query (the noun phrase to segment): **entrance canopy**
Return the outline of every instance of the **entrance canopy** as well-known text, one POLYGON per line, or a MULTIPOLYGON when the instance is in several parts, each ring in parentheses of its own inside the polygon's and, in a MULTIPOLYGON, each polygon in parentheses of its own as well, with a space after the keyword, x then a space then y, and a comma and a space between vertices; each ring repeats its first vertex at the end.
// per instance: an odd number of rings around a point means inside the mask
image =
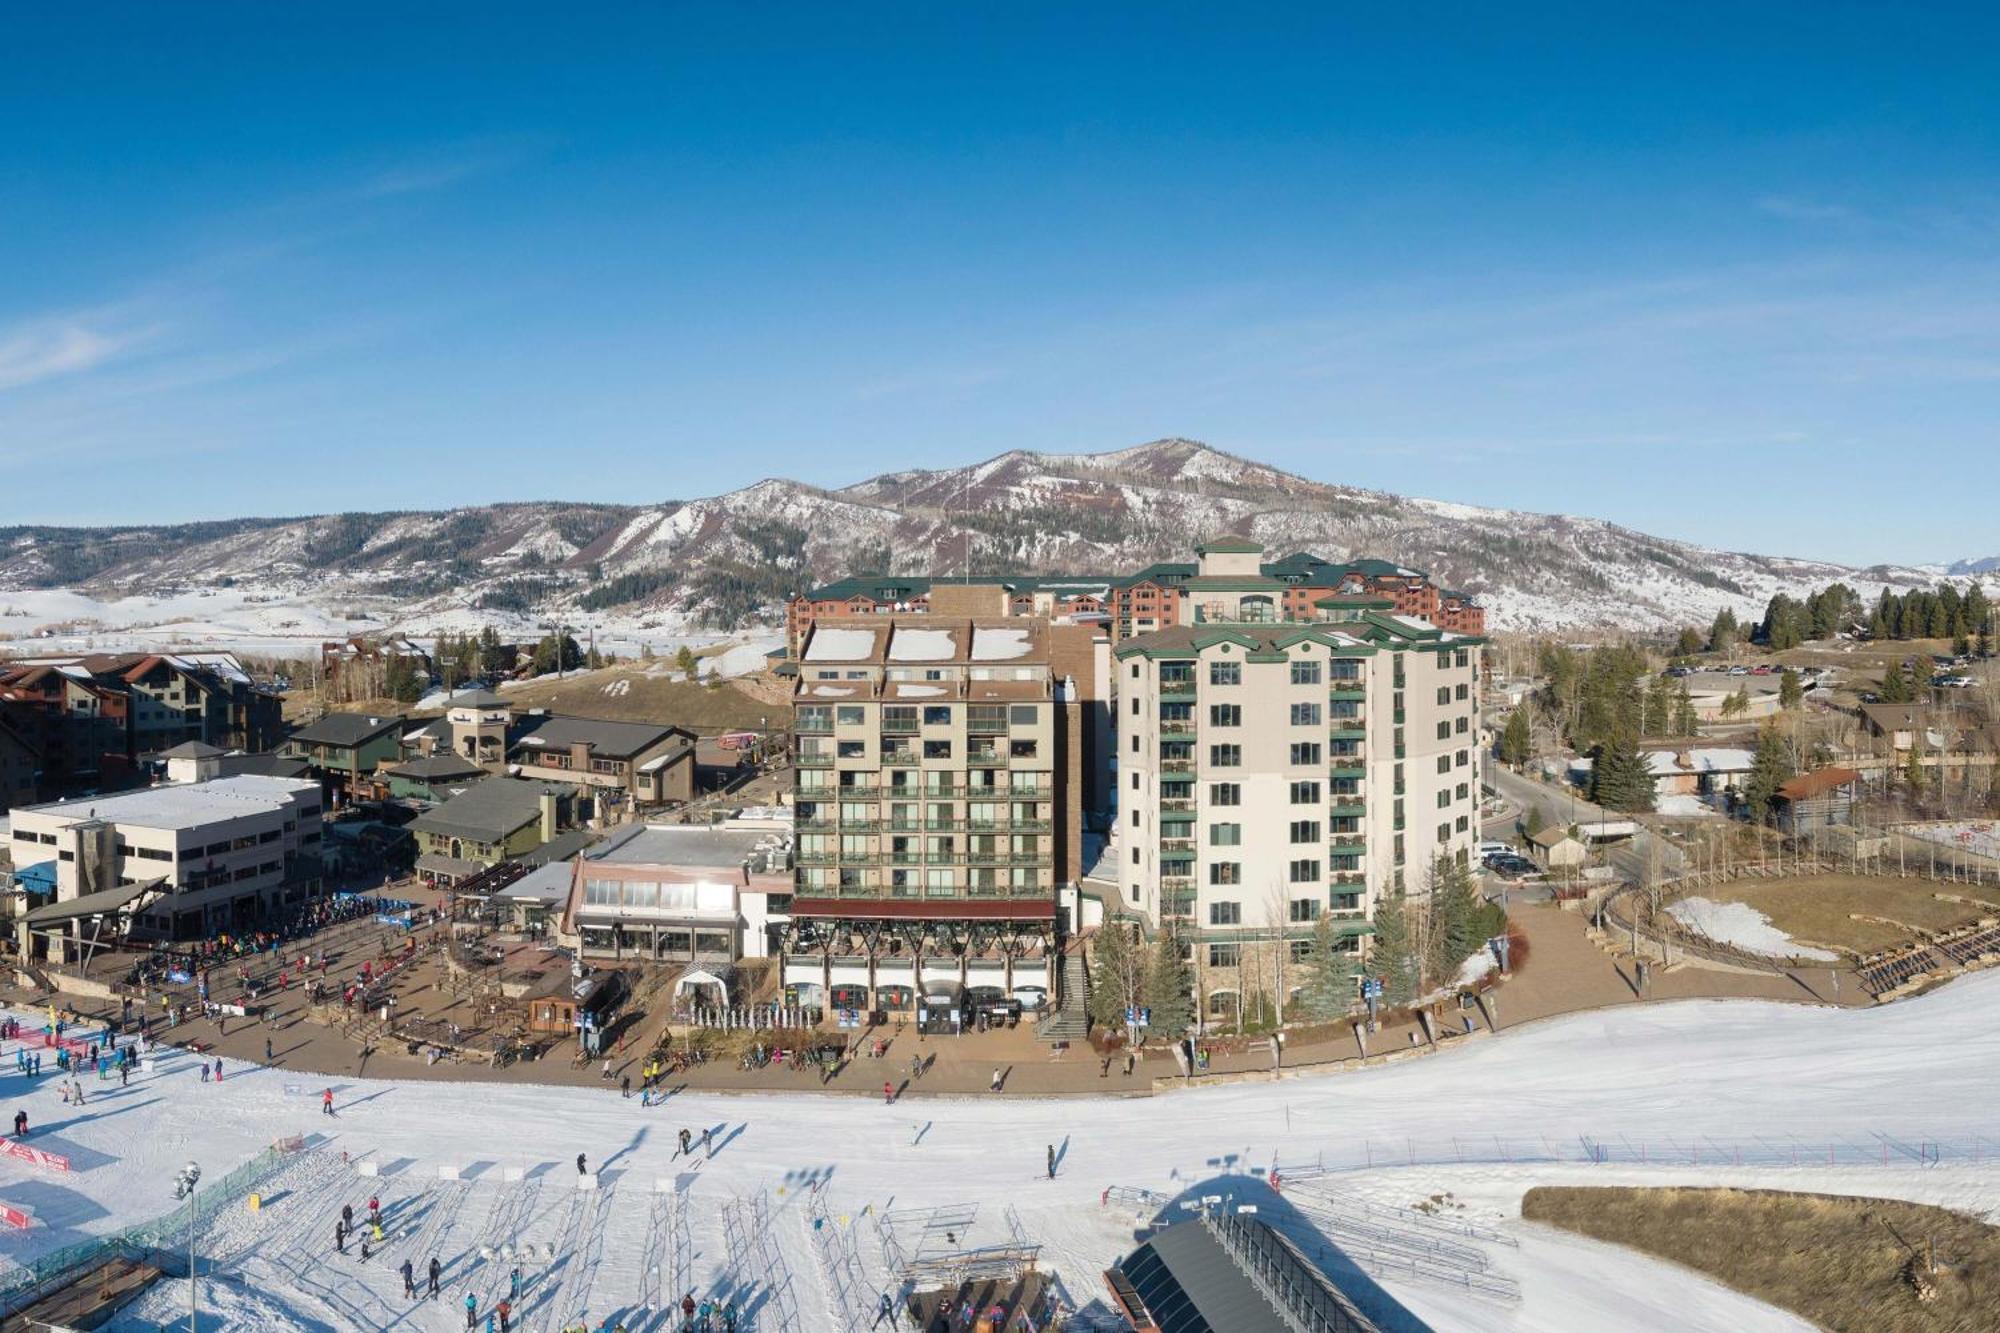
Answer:
POLYGON ((676 998, 698 987, 713 987, 719 992, 721 997, 726 1001, 729 991, 727 983, 723 978, 704 970, 692 969, 680 975, 675 984, 675 992, 676 998))
POLYGON ((119 912, 158 887, 161 880, 120 886, 68 900, 47 904, 27 912, 24 920, 32 928, 45 927, 89 917, 119 912))

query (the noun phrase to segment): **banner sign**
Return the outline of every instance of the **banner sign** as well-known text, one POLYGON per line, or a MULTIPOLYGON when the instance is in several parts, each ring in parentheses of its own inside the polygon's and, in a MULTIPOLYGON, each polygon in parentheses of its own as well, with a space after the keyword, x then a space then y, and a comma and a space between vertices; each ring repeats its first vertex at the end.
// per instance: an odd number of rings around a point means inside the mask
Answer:
POLYGON ((49 1169, 62 1172, 72 1171, 68 1157, 42 1150, 9 1138, 0 1140, 0 1153, 49 1169))

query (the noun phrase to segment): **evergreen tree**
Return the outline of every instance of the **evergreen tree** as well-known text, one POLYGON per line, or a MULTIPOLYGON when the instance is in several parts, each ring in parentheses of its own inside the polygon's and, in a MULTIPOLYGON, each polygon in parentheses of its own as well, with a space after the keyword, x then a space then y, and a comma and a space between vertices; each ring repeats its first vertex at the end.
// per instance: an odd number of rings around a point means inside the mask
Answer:
POLYGON ((1674 732, 1677 736, 1690 738, 1696 736, 1699 730, 1699 719, 1685 680, 1679 683, 1675 703, 1675 719, 1674 732))
POLYGON ((1374 931, 1369 966, 1373 974, 1382 980, 1385 999, 1391 1006, 1409 1004, 1417 994, 1416 958, 1414 954, 1407 904, 1402 894, 1398 892, 1379 899, 1373 921, 1374 931))
POLYGON ((1307 960, 1298 1002, 1308 1020, 1323 1022, 1337 1018, 1347 1011, 1354 994, 1353 973, 1353 956, 1336 953, 1333 920, 1323 912, 1315 921, 1310 954, 1307 960))
POLYGON ((1599 745, 1594 753, 1590 800, 1608 810, 1623 812, 1651 811, 1654 807, 1655 793, 1654 782, 1646 760, 1631 735, 1618 735, 1599 745))
POLYGON ((1923 763, 1922 746, 1914 743, 1907 753, 1904 763, 1903 779, 1913 794, 1921 794, 1926 787, 1926 771, 1923 763))
POLYGON ((1760 731, 1751 771, 1746 779, 1744 793, 1748 814, 1753 822, 1763 823, 1769 819, 1778 787, 1795 774, 1788 750, 1774 725, 1766 724, 1760 731))
POLYGON ((1151 1011, 1151 1031, 1169 1040, 1179 1038, 1194 1022, 1193 1000, 1194 972, 1183 952, 1183 947, 1173 928, 1167 927, 1156 937, 1144 986, 1145 1004, 1151 1011))
POLYGON ((1532 739, 1526 704, 1513 710, 1503 730, 1499 745, 1499 756, 1507 764, 1518 766, 1528 761, 1532 752, 1532 739))
POLYGON ((698 671, 698 664, 694 654, 688 645, 683 644, 679 649, 675 657, 676 668, 685 674, 686 678, 691 681, 695 679, 698 671))
POLYGON ((1675 647, 1675 655, 1680 658, 1690 658, 1702 652, 1705 646, 1703 638, 1699 631, 1691 627, 1685 627, 1679 633, 1675 647))
POLYGON ((1891 666, 1880 680, 1877 693, 1880 701, 1887 703, 1903 703, 1913 701, 1914 691, 1908 677, 1901 668, 1891 666))
POLYGON ((1119 1027, 1125 1025, 1127 1008, 1140 1004, 1146 978, 1146 957, 1132 938, 1130 927, 1124 921, 1113 918, 1095 933, 1091 947, 1091 973, 1090 1018, 1101 1027, 1119 1027))
POLYGON ((1661 736, 1670 734, 1673 720, 1674 680, 1664 675, 1654 675, 1646 690, 1644 717, 1644 734, 1651 736, 1661 736))
POLYGON ((1803 701, 1804 691, 1797 673, 1787 666, 1781 671, 1779 695, 1781 707, 1786 710, 1796 709, 1803 701))
POLYGON ((1725 698, 1722 703, 1720 710, 1723 716, 1728 717, 1738 716, 1748 711, 1750 704, 1747 686, 1739 686, 1738 690, 1725 698))
POLYGON ((1534 803, 1528 809, 1523 825, 1524 835, 1531 839, 1547 827, 1546 816, 1542 807, 1539 803, 1534 803))
POLYGON ((1723 653, 1733 648, 1740 634, 1740 627, 1733 611, 1726 607, 1718 612, 1712 623, 1707 644, 1708 652, 1723 653))
POLYGON ((1433 987, 1450 984, 1461 964, 1481 942, 1479 927, 1479 896, 1471 871, 1454 858, 1440 857, 1433 863, 1425 938, 1425 959, 1428 985, 1433 987))

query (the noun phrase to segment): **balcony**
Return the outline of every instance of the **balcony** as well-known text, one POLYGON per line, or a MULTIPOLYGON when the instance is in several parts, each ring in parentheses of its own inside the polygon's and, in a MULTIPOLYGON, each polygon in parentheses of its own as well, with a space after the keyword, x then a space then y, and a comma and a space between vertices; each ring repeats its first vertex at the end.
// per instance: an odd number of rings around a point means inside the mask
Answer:
POLYGON ((795 719, 794 730, 799 735, 830 735, 834 728, 831 719, 817 720, 802 717, 795 719))
POLYGON ((1361 833, 1337 833, 1329 836, 1329 845, 1335 847, 1364 847, 1366 843, 1366 835, 1361 833))
POLYGON ((968 718, 966 729, 969 735, 1006 735, 1008 730, 1008 723, 1003 719, 968 718))
POLYGON ((1194 759, 1165 759, 1160 761, 1160 771, 1164 773, 1183 774, 1192 774, 1195 769, 1194 759))
POLYGON ((1175 893, 1193 893, 1195 888, 1193 877, 1189 875, 1163 875, 1160 880, 1162 894, 1175 893))
POLYGON ((1195 903, 1195 894, 1191 893, 1162 894, 1161 913, 1163 917, 1171 919, 1192 920, 1195 903))
POLYGON ((920 728, 915 720, 905 721, 883 718, 880 728, 882 734, 887 735, 905 736, 916 735, 920 728))
POLYGON ((969 749, 966 754, 966 762, 972 764, 995 764, 1003 762, 1006 757, 1003 751, 993 748, 980 747, 969 749))
POLYGON ((829 866, 837 863, 840 858, 838 853, 829 851, 799 851, 795 857, 796 863, 801 866, 829 866))
POLYGON ((919 763, 919 757, 916 753, 909 751, 884 751, 880 757, 880 765, 887 767, 901 767, 914 766, 919 763))
POLYGON ((1195 801, 1191 798, 1162 798, 1158 804, 1162 813, 1180 813, 1193 814, 1195 810, 1195 801))
POLYGON ((1163 838, 1160 843, 1160 850, 1163 855, 1177 855, 1192 856, 1196 850, 1194 841, 1190 838, 1163 838))
POLYGON ((1365 803, 1358 797, 1336 797, 1330 805, 1327 812, 1330 818, 1359 818, 1365 815, 1365 803))
POLYGON ((1359 719, 1334 719, 1329 726, 1329 739, 1337 741, 1364 741, 1367 736, 1367 728, 1365 722, 1359 719))
POLYGON ((1363 703, 1366 698, 1366 690, 1357 682, 1337 682, 1330 686, 1328 693, 1329 702, 1344 702, 1363 703))
POLYGON ((801 753, 796 757, 794 762, 796 767, 802 769, 824 769, 833 767, 834 761, 834 755, 819 753, 801 753))
POLYGON ((1355 780, 1365 780, 1366 774, 1366 769, 1364 765, 1349 763, 1342 763, 1338 756, 1329 773, 1330 778, 1336 780, 1350 779, 1355 780))
MULTIPOLYGON (((1365 884, 1365 873, 1358 871, 1337 872, 1329 876, 1329 883, 1336 886, 1360 886, 1365 884)), ((1363 914, 1357 910, 1347 915, 1358 917, 1363 914)))
POLYGON ((1193 680, 1185 681, 1162 681, 1159 692, 1160 699, 1164 702, 1193 702, 1197 696, 1197 686, 1193 680))
POLYGON ((1180 737, 1191 737, 1197 735, 1197 725, 1192 719, 1181 719, 1177 720, 1163 720, 1160 725, 1160 731, 1163 736, 1180 737))

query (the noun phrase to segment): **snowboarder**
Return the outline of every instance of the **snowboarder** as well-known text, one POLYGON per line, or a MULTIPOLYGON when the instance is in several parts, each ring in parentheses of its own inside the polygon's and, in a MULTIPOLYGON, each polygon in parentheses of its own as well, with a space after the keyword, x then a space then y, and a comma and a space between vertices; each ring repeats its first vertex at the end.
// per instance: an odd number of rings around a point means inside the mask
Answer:
POLYGON ((439 1293, 441 1266, 439 1259, 434 1255, 429 1261, 427 1273, 428 1277, 428 1298, 435 1300, 439 1293))
POLYGON ((586 1154, 580 1152, 577 1156, 576 1161, 577 1172, 581 1176, 587 1174, 586 1163, 586 1154))
POLYGON ((360 1261, 365 1262, 371 1257, 371 1250, 370 1239, 364 1235, 361 1242, 360 1261))
POLYGON ((406 1257, 401 1264, 400 1273, 403 1282, 406 1299, 414 1299, 416 1295, 414 1280, 414 1271, 412 1261, 406 1257))

